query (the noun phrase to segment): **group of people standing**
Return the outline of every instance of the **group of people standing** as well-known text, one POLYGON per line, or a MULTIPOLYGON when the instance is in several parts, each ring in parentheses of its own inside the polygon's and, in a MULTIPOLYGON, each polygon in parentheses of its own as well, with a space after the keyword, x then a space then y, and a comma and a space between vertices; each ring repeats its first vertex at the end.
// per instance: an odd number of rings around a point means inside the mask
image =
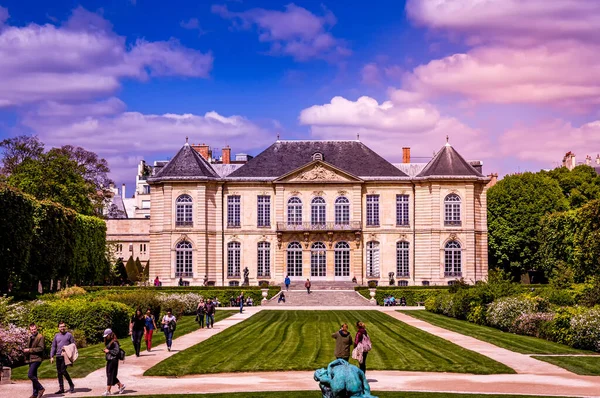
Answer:
POLYGON ((356 321, 357 332, 353 341, 352 336, 348 329, 348 325, 344 322, 338 331, 332 334, 332 338, 336 339, 334 355, 338 359, 344 359, 345 361, 349 361, 350 355, 359 362, 360 369, 366 374, 366 362, 368 353, 371 349, 371 341, 365 326, 364 322, 356 321), (355 349, 351 352, 351 347, 354 342, 355 349))
POLYGON ((196 310, 196 320, 199 324, 200 328, 204 328, 206 324, 206 328, 214 328, 214 317, 216 310, 216 304, 213 300, 209 298, 206 303, 203 298, 202 300, 201 298, 196 310))

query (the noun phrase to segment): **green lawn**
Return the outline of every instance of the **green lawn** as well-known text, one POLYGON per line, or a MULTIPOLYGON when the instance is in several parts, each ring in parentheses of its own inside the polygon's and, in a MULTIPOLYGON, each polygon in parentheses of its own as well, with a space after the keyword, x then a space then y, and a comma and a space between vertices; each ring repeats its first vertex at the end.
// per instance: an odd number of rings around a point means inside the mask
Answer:
MULTIPOLYGON (((153 376, 179 376, 191 374, 255 371, 296 370, 312 370, 326 366, 333 359, 334 341, 330 335, 339 329, 339 325, 344 322, 353 325, 358 319, 366 323, 373 343, 373 350, 369 353, 367 368, 375 370, 400 370, 469 373, 481 374, 514 373, 511 369, 482 355, 462 348, 450 342, 419 330, 378 311, 263 311, 248 319, 188 349, 178 353, 148 370, 144 375, 153 376)), ((355 328, 351 326, 351 332, 354 336, 355 328)))
POLYGON ((547 362, 566 369, 574 373, 581 375, 587 375, 600 376, 600 355, 595 356, 578 357, 572 356, 533 356, 533 358, 547 362))
MULTIPOLYGON (((106 363, 103 351, 104 347, 103 342, 80 349, 78 359, 73 367, 68 367, 69 374, 74 378, 81 378, 98 369, 104 367, 106 363)), ((195 321, 195 316, 184 316, 179 320, 174 338, 194 331, 198 329, 198 325, 195 321)), ((50 364, 50 360, 44 360, 38 371, 38 377, 41 379, 56 377, 56 368, 55 364, 50 364)), ((12 370, 12 379, 19 380, 23 380, 27 379, 28 366, 22 366, 12 370)), ((135 353, 132 341, 128 336, 124 336, 119 340, 127 355, 134 355, 135 353)), ((155 330, 153 337, 153 347, 165 343, 165 338, 164 333, 155 330)), ((225 311, 221 311, 217 310, 215 316, 215 323, 238 312, 229 310, 225 311)), ((142 352, 145 352, 145 341, 142 339, 142 352)))
MULTIPOLYGON (((263 392, 241 393, 198 394, 149 395, 136 396, 136 398, 233 398, 279 398, 283 397, 290 398, 322 398, 322 394, 318 391, 295 391, 283 392, 280 391, 276 392, 263 392)), ((443 393, 421 392, 379 392, 375 391, 371 393, 380 398, 540 398, 544 396, 509 395, 479 394, 465 394, 443 393)), ((562 398, 554 396, 552 398, 562 398)))
POLYGON ((524 336, 505 332, 491 327, 478 325, 465 321, 437 314, 427 311, 400 311, 402 313, 427 322, 433 325, 481 340, 512 351, 524 354, 592 354, 594 352, 575 349, 568 346, 529 336, 524 336))
POLYGON ((600 375, 600 355, 591 351, 575 349, 568 346, 529 336, 525 336, 504 332, 494 328, 478 325, 465 321, 425 311, 399 311, 405 314, 443 328, 481 340, 512 351, 524 354, 579 354, 590 355, 586 357, 564 356, 532 356, 537 359, 548 362, 580 375, 600 375))

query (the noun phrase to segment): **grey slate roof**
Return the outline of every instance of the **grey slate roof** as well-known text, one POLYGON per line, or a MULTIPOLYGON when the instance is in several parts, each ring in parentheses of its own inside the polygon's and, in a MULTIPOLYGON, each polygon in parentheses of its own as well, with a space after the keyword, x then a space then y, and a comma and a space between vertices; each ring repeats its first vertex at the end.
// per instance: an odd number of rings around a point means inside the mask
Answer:
POLYGON ((407 177, 407 175, 359 141, 309 141, 300 140, 296 141, 277 141, 254 158, 229 175, 230 178, 256 177, 271 178, 280 177, 313 161, 313 155, 317 152, 322 153, 324 162, 328 163, 350 174, 360 177, 407 177))
POLYGON ((416 177, 480 177, 486 178, 472 166, 450 145, 446 144, 434 157, 416 177))
POLYGON ((225 177, 232 173, 234 171, 244 165, 242 163, 232 164, 234 163, 226 164, 218 163, 216 164, 211 164, 212 167, 215 172, 221 177, 225 177))
POLYGON ((150 182, 157 182, 165 180, 184 180, 207 179, 218 179, 220 177, 206 160, 188 144, 186 143, 179 151, 172 160, 171 160, 154 175, 147 180, 150 182))
POLYGON ((394 163, 393 165, 411 177, 417 176, 424 168, 427 164, 428 163, 394 163))

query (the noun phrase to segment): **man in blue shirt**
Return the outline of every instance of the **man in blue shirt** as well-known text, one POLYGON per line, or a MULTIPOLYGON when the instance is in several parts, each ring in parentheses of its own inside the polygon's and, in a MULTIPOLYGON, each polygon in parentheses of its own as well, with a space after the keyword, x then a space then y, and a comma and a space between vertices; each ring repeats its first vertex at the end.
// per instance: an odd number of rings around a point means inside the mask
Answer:
POLYGON ((287 276, 286 277, 284 281, 286 289, 287 292, 289 289, 290 283, 291 285, 291 279, 290 281, 289 275, 287 276))
POLYGON ((63 376, 67 381, 70 387, 69 391, 74 394, 75 390, 74 385, 70 376, 67 371, 62 351, 63 347, 75 343, 73 335, 68 331, 65 323, 61 321, 58 325, 59 332, 54 337, 51 347, 50 362, 53 363, 56 357, 56 365, 59 385, 59 389, 55 394, 65 394, 63 376))

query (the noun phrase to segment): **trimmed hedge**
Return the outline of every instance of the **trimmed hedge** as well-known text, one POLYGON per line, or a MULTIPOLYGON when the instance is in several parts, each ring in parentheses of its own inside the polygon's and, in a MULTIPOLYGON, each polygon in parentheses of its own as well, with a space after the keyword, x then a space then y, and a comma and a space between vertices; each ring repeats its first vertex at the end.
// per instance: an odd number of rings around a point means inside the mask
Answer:
POLYGON ((6 291, 8 283, 12 283, 14 292, 36 290, 38 280, 49 284, 50 279, 69 279, 71 284, 79 284, 102 281, 108 274, 110 269, 106 254, 106 226, 104 221, 98 218, 79 214, 58 204, 47 201, 40 201, 15 189, 0 184, 0 259, 1 291, 6 291))
MULTIPOLYGON (((439 295, 446 292, 448 288, 441 286, 443 287, 419 289, 410 287, 384 288, 377 288, 375 298, 378 305, 383 305, 384 301, 384 298, 391 295, 398 301, 401 297, 405 297, 407 306, 416 306, 418 302, 424 302, 428 299, 439 295)), ((370 292, 368 288, 361 288, 355 290, 368 299, 370 299, 370 292)))
POLYGON ((129 318, 132 310, 125 304, 105 300, 91 301, 78 298, 66 300, 58 300, 44 303, 33 307, 29 316, 29 322, 35 322, 44 330, 47 337, 53 335, 57 330, 58 321, 63 321, 71 330, 80 330, 88 342, 98 342, 102 340, 102 333, 106 328, 110 328, 118 335, 122 336, 127 335, 129 318))

